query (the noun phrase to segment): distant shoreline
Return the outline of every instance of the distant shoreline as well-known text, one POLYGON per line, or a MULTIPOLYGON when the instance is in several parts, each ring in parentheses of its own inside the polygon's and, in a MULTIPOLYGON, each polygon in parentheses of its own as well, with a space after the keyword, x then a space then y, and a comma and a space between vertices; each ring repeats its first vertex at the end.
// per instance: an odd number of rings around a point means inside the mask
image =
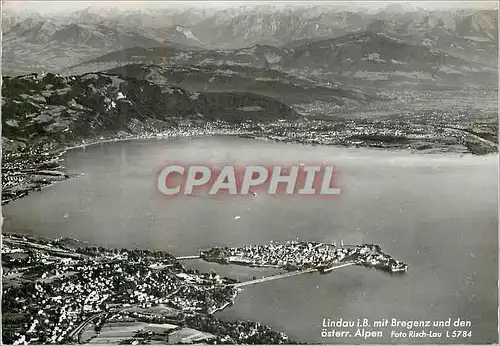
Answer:
MULTIPOLYGON (((200 133, 190 133, 190 131, 175 133, 165 133, 150 135, 139 135, 122 138, 118 137, 94 140, 85 143, 75 144, 60 148, 52 149, 37 156, 45 155, 46 160, 39 163, 38 167, 50 161, 64 161, 63 156, 69 151, 107 143, 134 141, 164 140, 186 138, 234 137, 238 138, 276 143, 277 144, 290 144, 308 146, 315 146, 330 147, 380 152, 404 153, 409 155, 430 156, 442 156, 462 158, 467 157, 472 158, 498 156, 498 152, 493 152, 482 155, 478 155, 470 152, 466 153, 462 153, 451 151, 447 152, 431 151, 429 152, 398 146, 388 148, 365 145, 343 145, 319 143, 306 143, 299 140, 290 142, 282 140, 278 140, 264 136, 257 136, 241 131, 224 129, 216 131, 199 130, 199 128, 194 128, 193 132, 199 131, 200 133)), ((53 170, 60 173, 56 178, 52 176, 44 174, 44 169, 35 167, 30 169, 31 172, 24 173, 28 177, 24 187, 20 184, 13 187, 16 191, 17 195, 13 196, 6 200, 2 199, 2 205, 21 198, 34 191, 41 190, 58 182, 72 178, 72 174, 66 172, 66 167, 53 170), (33 178, 43 176, 48 180, 42 184, 33 178)), ((2 156, 3 162, 8 161, 2 156)), ((2 185, 2 191, 7 190, 2 185)))
POLYGON ((236 134, 211 134, 189 135, 178 135, 170 136, 166 135, 158 136, 143 136, 143 135, 126 138, 105 139, 77 145, 70 146, 54 151, 63 154, 67 151, 84 148, 90 146, 94 146, 100 144, 119 142, 136 141, 163 140, 186 138, 186 139, 199 138, 224 137, 232 137, 251 140, 269 142, 279 144, 289 144, 316 147, 314 146, 340 148, 348 149, 371 150, 378 152, 406 153, 412 155, 432 156, 436 155, 446 155, 464 157, 479 157, 498 156, 500 152, 493 152, 486 154, 480 155, 472 153, 473 152, 462 153, 454 151, 443 152, 435 151, 428 151, 396 147, 388 148, 376 147, 364 145, 350 145, 328 144, 317 144, 305 143, 300 141, 292 142, 286 142, 263 137, 256 137, 250 136, 244 133, 236 134))

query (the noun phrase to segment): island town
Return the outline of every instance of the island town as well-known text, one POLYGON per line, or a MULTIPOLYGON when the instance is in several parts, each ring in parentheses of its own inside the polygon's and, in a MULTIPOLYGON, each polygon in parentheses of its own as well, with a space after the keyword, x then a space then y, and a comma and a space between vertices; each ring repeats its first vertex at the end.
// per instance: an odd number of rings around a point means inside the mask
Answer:
POLYGON ((272 242, 265 245, 249 245, 241 247, 216 247, 200 251, 200 257, 206 261, 227 264, 237 264, 258 267, 274 267, 292 271, 316 268, 320 273, 326 273, 339 264, 350 264, 379 269, 393 273, 403 273, 407 271, 408 265, 401 261, 396 260, 389 255, 382 252, 380 246, 375 244, 355 245, 344 245, 342 240, 340 245, 296 240, 292 240, 284 243, 278 243, 272 242))

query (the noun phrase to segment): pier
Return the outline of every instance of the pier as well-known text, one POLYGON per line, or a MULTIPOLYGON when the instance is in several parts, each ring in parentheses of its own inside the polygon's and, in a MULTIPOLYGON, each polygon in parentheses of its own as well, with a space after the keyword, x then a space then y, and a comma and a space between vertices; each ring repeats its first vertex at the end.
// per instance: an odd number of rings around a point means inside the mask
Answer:
MULTIPOLYGON (((239 288, 260 283, 280 279, 295 276, 308 273, 316 272, 319 270, 315 268, 309 268, 307 269, 301 270, 280 274, 272 276, 265 277, 258 279, 242 282, 234 284, 234 288, 239 288)), ((355 264, 351 262, 328 268, 328 272, 344 267, 353 265, 355 264)))

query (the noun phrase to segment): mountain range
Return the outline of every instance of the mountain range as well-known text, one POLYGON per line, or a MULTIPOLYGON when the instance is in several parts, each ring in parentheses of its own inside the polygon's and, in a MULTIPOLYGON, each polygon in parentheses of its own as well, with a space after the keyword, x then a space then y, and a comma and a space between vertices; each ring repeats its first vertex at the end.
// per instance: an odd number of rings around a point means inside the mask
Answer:
POLYGON ((489 84, 496 83, 496 79, 492 78, 496 66, 468 60, 421 45, 413 44, 387 34, 362 31, 335 38, 309 40, 293 48, 279 47, 268 45, 257 45, 247 48, 228 50, 185 50, 172 45, 148 48, 135 47, 110 53, 66 69, 63 73, 74 74, 83 73, 87 71, 102 71, 131 64, 143 64, 164 66, 243 66, 306 75, 325 82, 341 82, 345 84, 401 82, 412 84, 432 83, 453 84, 459 80, 475 83, 489 84))
MULTIPOLYGON (((480 96, 497 89, 498 49, 498 11, 484 9, 426 10, 405 4, 392 4, 379 9, 344 6, 271 5, 224 8, 164 8, 139 10, 109 9, 86 9, 70 13, 46 15, 41 13, 4 11, 2 15, 3 39, 2 64, 2 137, 25 147, 49 144, 65 145, 90 140, 156 133, 190 124, 213 126, 210 122, 219 121, 241 124, 254 121, 318 120, 333 121, 354 114, 359 117, 383 114, 389 117, 403 109, 413 111, 420 101, 446 103, 446 97, 453 99, 450 108, 459 103, 468 107, 478 100, 455 100, 473 90, 480 96)), ((444 116, 453 120, 457 110, 453 109, 444 116)))
POLYGON ((115 9, 88 9, 62 15, 20 14, 7 11, 3 13, 4 55, 3 67, 6 74, 15 75, 37 72, 58 72, 62 68, 97 59, 103 55, 125 49, 170 47, 187 51, 210 50, 216 61, 218 52, 224 50, 244 54, 243 50, 262 47, 276 56, 287 55, 286 49, 294 49, 323 40, 330 40, 364 32, 387 35, 405 43, 439 51, 468 61, 496 67, 498 27, 496 10, 445 10, 434 11, 410 8, 393 4, 380 11, 350 10, 320 6, 245 6, 226 9, 205 9, 201 8, 173 9, 164 8, 135 11, 115 9))
POLYGON ((343 9, 320 6, 248 6, 225 9, 164 9, 137 11, 87 9, 63 15, 46 16, 39 13, 3 13, 3 96, 2 103, 4 136, 14 138, 59 138, 64 142, 122 131, 129 133, 166 128, 186 119, 201 121, 225 121, 295 119, 300 116, 292 105, 307 104, 322 101, 334 108, 360 107, 388 99, 377 88, 442 87, 455 87, 469 84, 496 87, 497 55, 497 11, 465 10, 431 11, 393 4, 377 11, 343 9))

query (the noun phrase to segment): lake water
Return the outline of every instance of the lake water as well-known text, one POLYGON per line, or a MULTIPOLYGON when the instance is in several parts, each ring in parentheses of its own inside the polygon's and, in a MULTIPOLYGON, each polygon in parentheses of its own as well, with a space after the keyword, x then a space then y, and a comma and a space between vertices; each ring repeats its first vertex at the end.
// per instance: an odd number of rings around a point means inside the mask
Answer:
MULTIPOLYGON (((198 249, 220 244, 229 246, 287 240, 298 237, 310 241, 380 244, 384 251, 409 264, 407 276, 395 277, 361 267, 342 268, 327 275, 307 274, 246 287, 237 298, 235 305, 219 313, 222 318, 258 320, 288 334, 299 341, 319 343, 492 343, 497 341, 497 279, 498 273, 497 156, 421 155, 403 152, 280 144, 227 137, 137 141, 101 144, 70 151, 66 156, 66 164, 70 172, 83 172, 82 177, 66 181, 4 206, 4 231, 29 232, 51 237, 69 236, 104 246, 137 247, 163 249, 178 255, 196 254, 198 249), (325 162, 336 166, 341 196, 329 199, 295 196, 195 197, 165 198, 156 189, 157 172, 169 161, 229 163, 272 163, 325 162), (472 321, 471 332, 471 337, 453 339, 449 338, 391 339, 387 327, 382 339, 322 338, 321 333, 323 318, 351 320, 363 319, 442 320, 459 318, 472 321)), ((209 264, 194 260, 185 265, 205 270, 214 269, 220 273, 246 279, 270 274, 272 270, 209 264)))

